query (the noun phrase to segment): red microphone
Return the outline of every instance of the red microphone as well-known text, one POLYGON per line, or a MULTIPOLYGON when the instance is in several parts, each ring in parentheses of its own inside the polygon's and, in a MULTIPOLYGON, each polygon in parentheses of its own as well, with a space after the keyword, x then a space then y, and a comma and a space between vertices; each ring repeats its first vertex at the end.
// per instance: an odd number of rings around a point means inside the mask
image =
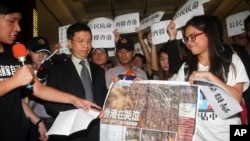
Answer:
POLYGON ((23 66, 25 61, 26 61, 27 51, 26 47, 22 44, 21 43, 17 43, 13 45, 12 50, 14 57, 18 59, 20 63, 21 62, 23 66))
POLYGON ((133 70, 129 69, 126 74, 126 76, 136 76, 135 72, 133 70))
MULTIPOLYGON (((21 43, 17 43, 13 45, 12 50, 14 57, 18 59, 18 61, 22 63, 23 66, 25 61, 26 61, 27 51, 26 47, 22 44, 21 43)), ((29 83, 26 87, 26 88, 31 89, 33 86, 30 84, 29 83)))

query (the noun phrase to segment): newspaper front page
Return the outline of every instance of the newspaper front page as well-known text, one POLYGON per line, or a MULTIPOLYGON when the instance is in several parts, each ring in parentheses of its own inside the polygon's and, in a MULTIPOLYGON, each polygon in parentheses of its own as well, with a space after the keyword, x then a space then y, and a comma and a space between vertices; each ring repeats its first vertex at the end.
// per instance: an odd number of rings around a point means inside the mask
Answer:
POLYGON ((182 83, 167 81, 157 81, 153 80, 147 81, 137 81, 121 80, 109 88, 108 96, 107 96, 104 107, 105 117, 101 120, 100 141, 191 141, 195 130, 195 125, 198 103, 197 105, 198 95, 198 86, 192 86, 187 83, 182 83))

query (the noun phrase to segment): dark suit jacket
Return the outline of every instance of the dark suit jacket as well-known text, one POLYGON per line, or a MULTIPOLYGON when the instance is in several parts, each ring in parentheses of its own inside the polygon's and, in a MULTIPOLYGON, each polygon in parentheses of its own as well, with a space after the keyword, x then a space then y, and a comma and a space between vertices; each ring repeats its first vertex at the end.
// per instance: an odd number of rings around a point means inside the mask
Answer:
MULTIPOLYGON (((71 59, 69 58, 64 63, 55 65, 50 71, 48 75, 47 84, 49 86, 51 86, 55 88, 72 94, 76 96, 81 98, 85 98, 85 92, 79 75, 78 74, 76 69, 71 59)), ((102 107, 104 103, 106 97, 107 91, 105 80, 105 72, 102 68, 95 64, 89 61, 92 79, 92 83, 93 93, 94 103, 102 107)), ((92 122, 87 130, 83 132, 78 133, 68 137, 65 140, 76 141, 81 139, 83 141, 87 140, 90 141, 99 141, 99 119, 97 119, 92 122)), ((45 105, 46 110, 48 114, 55 118, 60 113, 58 112, 68 110, 72 109, 75 109, 74 105, 58 103, 50 102, 46 102, 45 105)), ((63 140, 65 139, 57 139, 59 140, 63 140)))

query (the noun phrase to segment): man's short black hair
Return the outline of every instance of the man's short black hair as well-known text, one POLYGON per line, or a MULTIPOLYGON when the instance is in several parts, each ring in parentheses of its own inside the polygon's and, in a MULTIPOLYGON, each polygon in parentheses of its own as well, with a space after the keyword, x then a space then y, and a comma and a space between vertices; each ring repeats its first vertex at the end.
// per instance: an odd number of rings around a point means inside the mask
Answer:
POLYGON ((90 33, 92 37, 92 33, 90 28, 87 24, 78 22, 76 23, 75 23, 69 26, 67 30, 67 39, 71 40, 71 38, 72 40, 75 34, 75 32, 83 31, 90 32, 90 33))
POLYGON ((0 3, 0 15, 4 15, 12 13, 22 13, 23 8, 23 4, 21 3, 25 3, 19 0, 1 0, 0 3))

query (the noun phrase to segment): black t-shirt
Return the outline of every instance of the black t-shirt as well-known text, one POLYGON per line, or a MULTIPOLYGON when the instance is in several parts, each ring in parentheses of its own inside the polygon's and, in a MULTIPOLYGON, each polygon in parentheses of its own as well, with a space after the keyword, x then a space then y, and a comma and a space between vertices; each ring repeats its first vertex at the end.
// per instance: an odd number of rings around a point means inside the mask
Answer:
MULTIPOLYGON (((24 113, 21 102, 21 91, 22 87, 15 89, 0 97, 0 141, 25 141, 28 129, 28 121, 24 113)), ((4 52, 0 52, 0 81, 3 81, 9 78, 14 74, 16 69, 20 67, 20 63, 13 57, 12 53, 11 46, 4 45, 4 52)))

